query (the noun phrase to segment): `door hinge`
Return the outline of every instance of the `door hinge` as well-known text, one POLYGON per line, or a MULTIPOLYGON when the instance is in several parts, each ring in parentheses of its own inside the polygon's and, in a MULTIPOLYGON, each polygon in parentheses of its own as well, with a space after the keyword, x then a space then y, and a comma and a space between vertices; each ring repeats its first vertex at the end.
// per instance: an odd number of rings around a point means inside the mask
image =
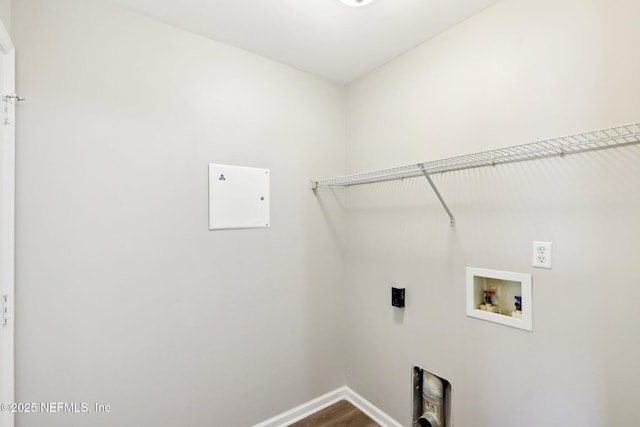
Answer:
POLYGON ((9 294, 2 295, 1 304, 2 326, 7 326, 9 319, 12 319, 13 315, 13 310, 12 301, 9 294))
POLYGON ((6 95, 2 97, 3 102, 4 100, 5 106, 4 111, 5 115, 4 120, 4 124, 7 125, 12 124, 12 120, 15 115, 15 103, 18 102, 24 101, 26 98, 19 96, 15 94, 9 94, 11 95, 6 95))

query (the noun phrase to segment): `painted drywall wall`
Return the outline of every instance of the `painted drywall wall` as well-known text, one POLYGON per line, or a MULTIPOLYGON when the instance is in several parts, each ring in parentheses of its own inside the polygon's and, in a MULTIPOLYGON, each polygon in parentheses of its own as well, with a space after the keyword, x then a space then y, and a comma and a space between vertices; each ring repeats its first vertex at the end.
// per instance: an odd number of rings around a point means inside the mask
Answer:
POLYGON ((10 33, 11 29, 11 0, 0 0, 0 19, 6 28, 10 33))
POLYGON ((320 207, 309 187, 309 177, 344 172, 345 88, 235 48, 190 34, 101 2, 78 0, 22 0, 13 3, 13 27, 18 56, 18 91, 30 101, 20 105, 17 159, 17 400, 21 402, 68 402, 112 405, 109 414, 38 413, 17 415, 17 426, 249 426, 344 384, 339 290, 342 273, 338 219, 330 202, 320 207), (207 164, 213 162, 271 169, 271 228, 265 229, 209 232, 207 212, 207 164))
MULTIPOLYGON (((640 336, 637 332, 640 316, 634 305, 640 298, 636 275, 640 241, 640 145, 611 150, 444 174, 432 177, 457 218, 456 227, 449 227, 447 216, 423 178, 354 187, 347 190, 347 299, 354 304, 348 312, 348 385, 407 426, 410 422, 410 367, 416 363, 448 379, 452 383, 454 421, 456 426, 630 426, 637 420, 636 386, 640 381, 640 336), (465 317, 465 266, 529 273, 533 274, 533 333, 465 317), (534 269, 531 265, 533 239, 554 242, 553 270, 534 269), (401 312, 390 307, 390 286, 406 287, 407 306, 401 312)), ((424 44, 348 87, 348 171, 353 173, 457 155, 632 122, 640 120, 640 56, 632 54, 640 38, 640 2, 628 0, 531 1, 505 0, 424 44)))

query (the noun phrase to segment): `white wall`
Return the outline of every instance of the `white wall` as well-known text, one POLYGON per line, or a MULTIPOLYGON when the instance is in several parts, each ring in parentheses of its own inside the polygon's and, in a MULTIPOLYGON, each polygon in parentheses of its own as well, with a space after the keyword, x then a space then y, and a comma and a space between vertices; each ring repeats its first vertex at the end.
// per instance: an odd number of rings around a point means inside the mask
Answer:
MULTIPOLYGON (((454 228, 423 178, 348 189, 347 229, 348 349, 348 385, 408 426, 410 417, 410 366, 417 363, 448 379, 453 385, 455 426, 630 426, 637 420, 637 385, 640 381, 640 348, 637 269, 640 240, 640 145, 623 148, 433 176, 458 221, 454 228), (481 267, 533 274, 534 329, 531 333, 465 317, 464 267, 481 267), (546 240, 554 242, 553 271, 531 268, 532 240, 546 240), (390 285, 407 287, 407 306, 403 313, 390 308, 390 285)), ((590 0, 556 1, 505 0, 424 44, 348 87, 348 171, 357 172, 464 154, 640 120, 640 56, 635 54, 640 36, 640 3, 634 0, 590 0)))
POLYGON ((13 3, 13 33, 18 55, 18 92, 29 100, 19 110, 17 169, 17 402, 99 402, 113 406, 109 415, 39 414, 18 415, 17 426, 249 426, 344 384, 339 290, 342 273, 337 217, 325 218, 334 208, 330 202, 321 208, 309 188, 310 177, 344 172, 345 89, 241 50, 196 36, 110 6, 82 0, 21 0, 13 3), (272 226, 268 229, 209 232, 207 218, 207 164, 213 162, 271 168, 272 226))
POLYGON ((9 32, 11 31, 11 0, 0 0, 0 19, 9 32))

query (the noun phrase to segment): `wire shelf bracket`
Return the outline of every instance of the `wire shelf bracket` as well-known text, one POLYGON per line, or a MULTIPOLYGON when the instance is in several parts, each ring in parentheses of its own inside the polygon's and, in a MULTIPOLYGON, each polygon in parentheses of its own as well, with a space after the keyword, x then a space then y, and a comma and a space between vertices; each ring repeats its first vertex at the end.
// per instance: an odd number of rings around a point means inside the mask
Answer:
POLYGON ((450 224, 455 226, 455 220, 449 208, 431 178, 433 174, 521 161, 551 157, 623 146, 640 142, 640 121, 635 123, 602 129, 529 143, 420 163, 356 174, 311 181, 311 187, 314 191, 321 187, 346 187, 363 184, 423 176, 427 179, 450 219, 450 224))
POLYGON ((455 219, 452 214, 448 206, 431 178, 429 174, 423 166, 422 171, 424 175, 443 207, 449 217, 451 226, 455 226, 455 219))

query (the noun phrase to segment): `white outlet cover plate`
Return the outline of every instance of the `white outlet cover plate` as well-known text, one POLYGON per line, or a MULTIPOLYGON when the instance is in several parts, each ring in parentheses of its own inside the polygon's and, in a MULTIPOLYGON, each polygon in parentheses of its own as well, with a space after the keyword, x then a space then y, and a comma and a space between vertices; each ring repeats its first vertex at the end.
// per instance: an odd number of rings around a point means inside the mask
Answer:
POLYGON ((534 241, 533 244, 533 251, 532 266, 534 267, 552 269, 552 242, 534 241))

